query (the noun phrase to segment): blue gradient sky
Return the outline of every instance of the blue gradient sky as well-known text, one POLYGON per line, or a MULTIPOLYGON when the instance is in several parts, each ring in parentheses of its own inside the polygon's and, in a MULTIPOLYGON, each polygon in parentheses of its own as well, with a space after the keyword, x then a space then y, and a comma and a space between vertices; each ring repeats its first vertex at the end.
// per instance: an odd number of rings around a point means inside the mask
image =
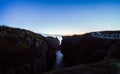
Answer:
POLYGON ((107 30, 120 30, 120 1, 118 0, 0 0, 0 23, 1 25, 4 24, 9 26, 22 28, 31 30, 38 33, 57 34, 79 34, 92 31, 107 30))

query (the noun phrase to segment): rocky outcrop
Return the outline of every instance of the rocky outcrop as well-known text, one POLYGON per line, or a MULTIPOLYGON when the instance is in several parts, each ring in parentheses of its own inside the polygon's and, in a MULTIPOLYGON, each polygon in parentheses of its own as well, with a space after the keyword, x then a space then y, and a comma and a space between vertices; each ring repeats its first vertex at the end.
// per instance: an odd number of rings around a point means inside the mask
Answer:
POLYGON ((47 60, 48 70, 51 70, 53 65, 55 64, 56 58, 56 51, 60 49, 59 47, 60 45, 59 46, 60 43, 57 37, 56 38, 48 36, 47 38, 46 36, 47 43, 48 45, 48 49, 46 54, 47 60))
MULTIPOLYGON (((17 28, 13 28, 4 26, 0 26, 0 74, 41 74, 47 71, 51 68, 55 61, 56 56, 55 52, 59 49, 59 41, 57 38, 49 37, 43 37, 42 35, 34 33, 30 31, 22 29, 17 28)), ((65 68, 64 68, 60 70, 55 70, 44 74, 120 74, 120 50, 119 52, 120 46, 120 42, 119 37, 118 39, 119 34, 114 34, 114 38, 111 38, 113 34, 110 32, 110 37, 109 34, 106 37, 105 33, 109 33, 109 32, 100 32, 103 33, 103 34, 89 33, 83 35, 65 36, 63 38, 61 46, 61 50, 63 54, 65 60, 69 61, 66 63, 74 64, 72 65, 75 67, 65 68), (76 66, 73 65, 78 65, 76 66)), ((116 33, 120 33, 118 32, 113 32, 116 33)))
POLYGON ((60 42, 56 36, 55 38, 53 37, 48 36, 47 38, 46 36, 48 47, 49 45, 49 49, 52 49, 56 51, 60 49, 59 46, 60 46, 60 42))
MULTIPOLYGON (((54 49, 55 50, 56 46, 54 46, 52 45, 56 43, 50 39, 49 41, 49 38, 47 39, 41 35, 39 34, 37 34, 27 30, 17 28, 13 28, 4 26, 0 26, 0 74, 40 74, 46 71, 47 71, 48 66, 47 61, 49 61, 47 57, 48 57, 48 53, 50 53, 49 56, 50 57, 54 55, 51 55, 51 53, 54 49)), ((57 43, 56 44, 57 46, 57 43)), ((54 56, 55 58, 55 55, 54 56)))
POLYGON ((106 59, 112 57, 116 58, 120 58, 119 54, 120 52, 120 40, 118 39, 110 39, 94 37, 91 34, 93 33, 87 33, 83 35, 81 35, 67 36, 63 36, 63 38, 61 46, 61 50, 63 54, 65 59, 72 63, 80 64, 87 63, 87 64, 89 63, 93 63, 99 61, 103 59, 106 59))

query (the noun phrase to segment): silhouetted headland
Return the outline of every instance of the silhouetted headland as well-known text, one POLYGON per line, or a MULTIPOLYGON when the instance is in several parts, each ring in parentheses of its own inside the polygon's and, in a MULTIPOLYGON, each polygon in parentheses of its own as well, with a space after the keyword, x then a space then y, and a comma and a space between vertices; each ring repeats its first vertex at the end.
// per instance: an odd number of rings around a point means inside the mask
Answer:
POLYGON ((92 32, 80 35, 66 36, 64 36, 63 35, 61 43, 57 37, 53 37, 49 36, 46 37, 40 34, 38 34, 28 30, 18 28, 14 28, 5 26, 0 26, 0 74, 120 74, 120 31, 106 31, 92 32))

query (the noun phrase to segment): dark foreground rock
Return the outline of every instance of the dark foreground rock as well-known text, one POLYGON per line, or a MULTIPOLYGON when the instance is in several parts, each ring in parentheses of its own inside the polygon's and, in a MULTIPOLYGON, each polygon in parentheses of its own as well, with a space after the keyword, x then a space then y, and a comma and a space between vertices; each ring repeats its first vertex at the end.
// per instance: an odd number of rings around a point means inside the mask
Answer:
POLYGON ((56 70, 45 73, 46 74, 120 74, 120 60, 110 59, 108 60, 103 60, 99 62, 92 64, 81 64, 81 65, 68 68, 60 69, 61 70, 56 70))
MULTIPOLYGON (((46 53, 50 53, 49 57, 51 57, 51 55, 54 55, 54 59, 55 59, 55 55, 50 52, 51 48, 53 51, 53 46, 50 45, 50 39, 49 41, 44 37, 43 36, 32 32, 27 30, 17 28, 13 28, 4 26, 0 26, 0 74, 40 74, 47 71, 48 65, 50 64, 46 63, 50 61, 48 59, 47 61, 48 54, 46 53)), ((54 50, 53 53, 55 53, 54 50)))

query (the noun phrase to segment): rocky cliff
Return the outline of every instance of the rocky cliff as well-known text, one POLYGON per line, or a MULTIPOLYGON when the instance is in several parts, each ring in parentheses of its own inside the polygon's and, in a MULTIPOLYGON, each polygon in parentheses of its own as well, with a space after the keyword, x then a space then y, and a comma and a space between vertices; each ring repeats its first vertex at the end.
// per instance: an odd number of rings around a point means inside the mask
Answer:
POLYGON ((56 58, 56 54, 54 53, 59 49, 59 41, 57 38, 49 37, 43 37, 42 35, 38 34, 35 33, 28 30, 16 28, 13 28, 4 26, 0 26, 0 74, 43 74, 41 73, 50 74, 120 74, 120 49, 120 34, 118 34, 119 32, 111 32, 113 31, 108 32, 104 31, 99 33, 98 32, 92 33, 87 33, 82 35, 64 36, 63 37, 62 43, 61 46, 61 52, 63 53, 64 59, 65 60, 69 62, 66 62, 72 64, 73 67, 65 68, 64 68, 60 70, 56 70, 49 72, 47 72, 52 66, 53 65, 56 58))
POLYGON ((65 60, 69 61, 67 62, 74 65, 71 67, 65 68, 58 70, 51 71, 44 74, 120 74, 120 43, 119 34, 112 34, 115 33, 120 33, 118 32, 106 32, 105 30, 104 34, 96 34, 99 36, 92 36, 93 33, 88 33, 81 35, 65 36, 63 36, 63 38, 61 46, 61 50, 64 56, 65 60), (110 36, 109 34, 105 35, 106 33, 110 33, 110 36), (111 38, 112 37, 114 38, 111 38))
MULTIPOLYGON (((39 34, 37 34, 27 30, 17 28, 13 28, 4 26, 0 26, 0 74, 40 74, 46 71, 47 71, 48 65, 50 64, 46 63, 50 61, 48 59, 47 61, 48 54, 46 53, 51 53, 49 56, 50 57, 56 54, 53 54, 51 52, 55 53, 56 52, 52 50, 55 50, 55 46, 51 46, 50 43, 51 42, 52 44, 52 42, 41 35, 39 34)), ((58 44, 59 46, 59 43, 58 44)), ((55 57, 54 58, 55 60, 55 57)))
POLYGON ((83 35, 66 36, 65 37, 64 35, 61 46, 61 50, 64 56, 64 58, 68 60, 68 61, 72 63, 76 63, 80 64, 87 63, 87 64, 89 63, 93 63, 99 61, 103 59, 112 57, 117 58, 119 58, 120 56, 119 57, 120 49, 119 51, 120 47, 120 39, 110 39, 94 37, 93 38, 92 33, 87 33, 83 35))

